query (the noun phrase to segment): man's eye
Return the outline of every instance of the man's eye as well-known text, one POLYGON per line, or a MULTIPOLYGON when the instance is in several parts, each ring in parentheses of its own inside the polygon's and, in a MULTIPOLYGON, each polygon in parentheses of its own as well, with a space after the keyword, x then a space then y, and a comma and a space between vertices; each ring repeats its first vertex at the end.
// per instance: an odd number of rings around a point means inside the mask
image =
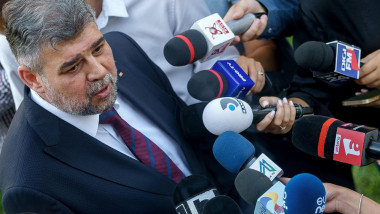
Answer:
POLYGON ((103 46, 104 45, 102 45, 98 47, 94 50, 94 54, 100 54, 102 52, 103 46))
POLYGON ((73 73, 77 71, 79 67, 78 63, 77 65, 74 66, 69 69, 68 72, 73 73))

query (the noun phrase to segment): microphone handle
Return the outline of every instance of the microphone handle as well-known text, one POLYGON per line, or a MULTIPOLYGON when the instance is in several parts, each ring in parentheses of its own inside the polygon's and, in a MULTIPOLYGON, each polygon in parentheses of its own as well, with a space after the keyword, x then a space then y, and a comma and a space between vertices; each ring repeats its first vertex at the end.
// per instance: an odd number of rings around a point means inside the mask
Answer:
POLYGON ((245 32, 252 24, 255 19, 266 13, 258 13, 252 14, 254 13, 248 13, 241 18, 237 20, 233 20, 229 21, 226 23, 227 25, 235 35, 239 35, 245 32))
POLYGON ((379 158, 380 160, 380 143, 379 141, 371 140, 369 143, 366 154, 367 157, 370 157, 378 160, 379 158))
MULTIPOLYGON (((262 108, 259 106, 254 106, 252 107, 253 115, 253 119, 252 123, 255 124, 256 124, 262 120, 267 114, 273 110, 276 111, 276 107, 275 105, 271 105, 266 108, 262 108)), ((301 117, 306 114, 312 114, 313 112, 313 108, 309 107, 303 107, 299 104, 294 104, 294 105, 296 109, 296 115, 295 119, 299 119, 301 117)))

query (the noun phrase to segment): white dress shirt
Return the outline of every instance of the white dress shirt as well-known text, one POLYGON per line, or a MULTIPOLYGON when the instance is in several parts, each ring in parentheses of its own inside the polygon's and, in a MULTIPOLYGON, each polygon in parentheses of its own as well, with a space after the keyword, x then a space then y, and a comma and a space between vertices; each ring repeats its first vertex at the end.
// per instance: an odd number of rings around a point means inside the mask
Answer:
MULTIPOLYGON (((132 105, 128 100, 118 97, 114 107, 118 113, 125 121, 145 135, 167 154, 170 159, 174 162, 183 173, 187 176, 191 175, 184 155, 180 147, 174 140, 158 127, 148 118, 132 105)), ((35 92, 32 89, 30 95, 32 100, 45 109, 56 116, 77 128, 100 141, 106 145, 126 155, 135 159, 136 158, 126 145, 120 136, 115 131, 113 127, 109 124, 99 124, 99 114, 84 116, 70 114, 62 111, 43 99, 35 92)))

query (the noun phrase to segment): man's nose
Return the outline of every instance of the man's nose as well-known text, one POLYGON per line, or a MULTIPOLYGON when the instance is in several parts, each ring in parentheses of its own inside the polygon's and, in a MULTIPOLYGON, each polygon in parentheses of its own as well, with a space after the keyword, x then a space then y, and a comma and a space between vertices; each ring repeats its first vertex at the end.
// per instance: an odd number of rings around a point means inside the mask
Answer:
POLYGON ((88 73, 87 77, 88 81, 95 81, 99 80, 104 79, 104 78, 107 73, 107 71, 105 67, 94 57, 92 57, 89 61, 88 73))

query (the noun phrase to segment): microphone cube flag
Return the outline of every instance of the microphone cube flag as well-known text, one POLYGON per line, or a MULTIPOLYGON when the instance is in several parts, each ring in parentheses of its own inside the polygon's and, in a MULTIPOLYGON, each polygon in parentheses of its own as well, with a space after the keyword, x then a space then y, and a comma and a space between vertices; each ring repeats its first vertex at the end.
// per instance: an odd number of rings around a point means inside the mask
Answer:
MULTIPOLYGON (((257 201, 254 213, 257 214, 284 214, 284 210, 283 206, 284 202, 283 198, 285 186, 280 182, 276 182, 273 186, 264 193, 257 201)), ((299 212, 299 214, 303 213, 305 212, 299 212)))
POLYGON ((218 71, 223 74, 226 78, 228 83, 228 88, 224 95, 226 97, 236 97, 242 100, 245 96, 255 84, 251 79, 240 67, 235 61, 231 60, 219 60, 213 65, 212 69, 218 71))
POLYGON ((207 104, 203 112, 202 119, 205 126, 208 131, 215 135, 219 135, 227 131, 233 131, 239 133, 247 129, 252 123, 253 117, 253 113, 251 107, 244 101, 236 98, 228 97, 221 98, 215 99, 207 104))
POLYGON ((327 80, 329 82, 344 82, 349 81, 355 79, 359 79, 360 62, 361 52, 361 48, 339 41, 333 41, 326 44, 333 48, 335 53, 335 67, 333 73, 329 73, 325 75, 321 75, 320 78, 327 80))
POLYGON ((206 61, 219 55, 224 52, 227 47, 231 44, 235 36, 231 30, 219 15, 216 13, 211 15, 197 21, 192 25, 191 29, 197 30, 203 34, 207 42, 208 49, 207 53, 201 60, 201 62, 206 61))

